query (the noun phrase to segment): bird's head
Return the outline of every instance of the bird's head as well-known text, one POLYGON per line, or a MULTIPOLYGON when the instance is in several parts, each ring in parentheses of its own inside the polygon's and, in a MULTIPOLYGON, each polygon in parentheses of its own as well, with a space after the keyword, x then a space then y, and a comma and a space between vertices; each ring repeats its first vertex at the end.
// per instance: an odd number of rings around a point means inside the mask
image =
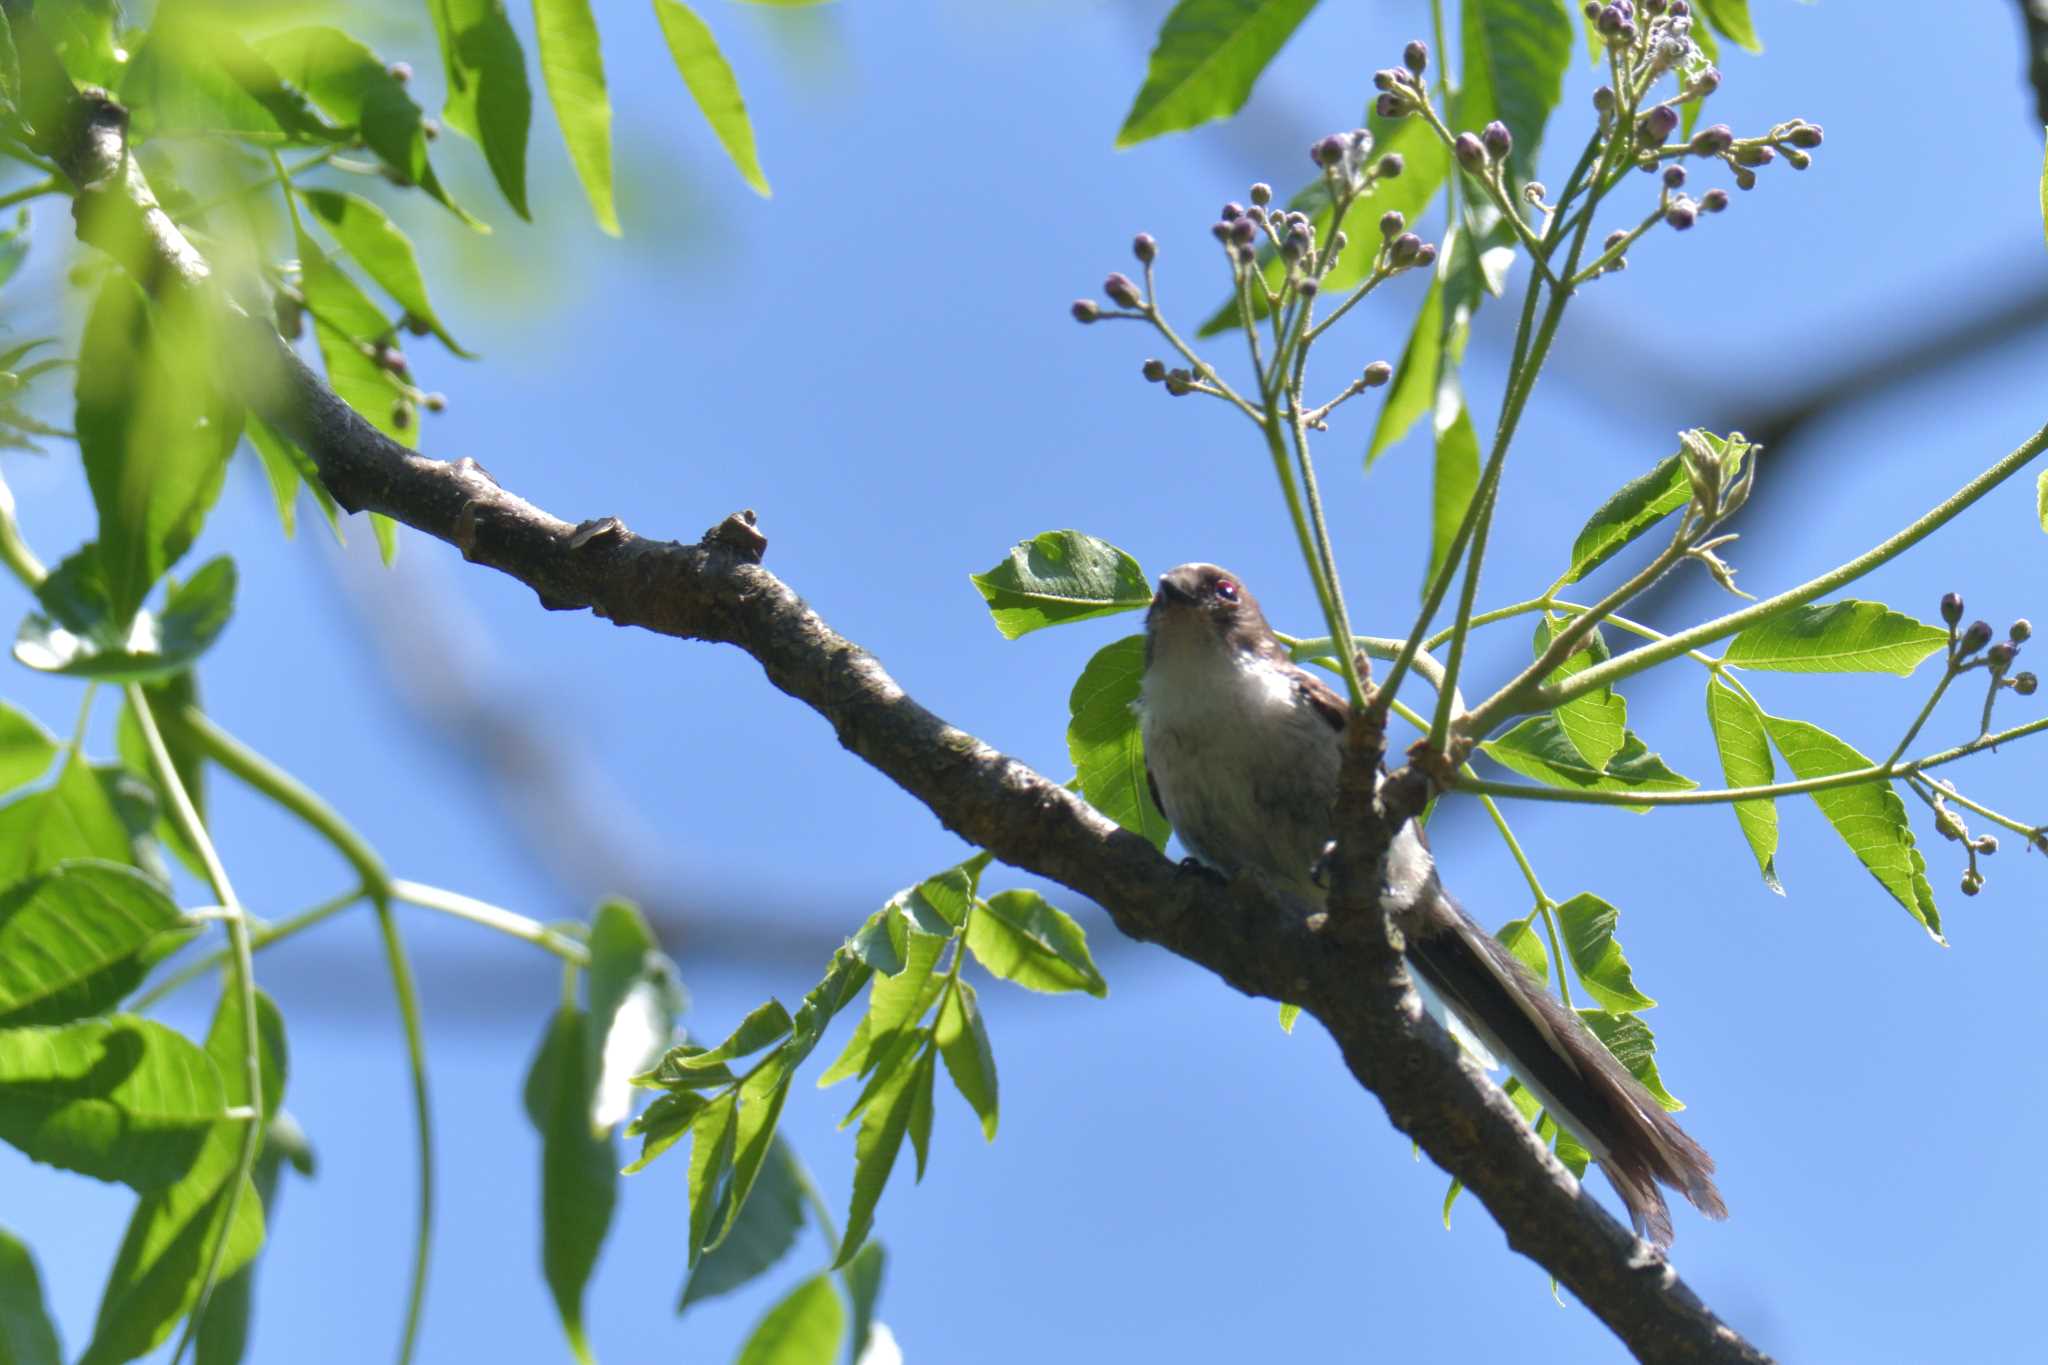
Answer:
POLYGON ((1210 650, 1232 653, 1261 653, 1276 646, 1271 631, 1254 596, 1235 575, 1213 564, 1189 563, 1163 573, 1146 617, 1148 657, 1161 651, 1210 650))

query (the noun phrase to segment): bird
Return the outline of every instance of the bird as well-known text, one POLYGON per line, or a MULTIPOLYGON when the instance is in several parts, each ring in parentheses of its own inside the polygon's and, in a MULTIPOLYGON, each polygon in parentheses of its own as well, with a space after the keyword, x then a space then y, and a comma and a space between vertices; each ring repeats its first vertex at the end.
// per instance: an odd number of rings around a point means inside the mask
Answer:
MULTIPOLYGON (((1348 706, 1325 682, 1293 662, 1243 581, 1215 564, 1189 563, 1161 575, 1145 621, 1145 663, 1137 709, 1151 795, 1195 864, 1225 878, 1255 873, 1280 890, 1318 906, 1326 899, 1317 874, 1330 840, 1348 706)), ((1507 1065, 1557 1122, 1575 1135, 1612 1181, 1638 1235, 1661 1249, 1673 1238, 1669 1207, 1659 1185, 1671 1186, 1709 1218, 1726 1218, 1726 1208, 1712 1178, 1715 1163, 1587 1028, 1445 890, 1423 830, 1411 819, 1395 834, 1381 871, 1380 903, 1403 932, 1409 969, 1485 1047, 1507 1065)))

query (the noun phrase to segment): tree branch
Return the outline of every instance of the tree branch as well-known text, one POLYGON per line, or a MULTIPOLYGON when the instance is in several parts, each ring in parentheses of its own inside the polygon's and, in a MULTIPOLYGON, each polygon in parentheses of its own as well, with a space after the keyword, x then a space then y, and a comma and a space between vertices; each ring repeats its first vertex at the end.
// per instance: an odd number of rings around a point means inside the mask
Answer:
POLYGON ((1766 1357, 1716 1318, 1657 1253, 1614 1220, 1551 1155, 1508 1101, 1420 1008, 1382 915, 1312 915, 1242 881, 1225 888, 1183 873, 1150 846, 1056 784, 950 724, 909 697, 874 656, 836 633, 760 563, 766 542, 749 511, 726 518, 693 546, 642 538, 611 517, 572 525, 504 490, 475 460, 432 461, 390 441, 345 405, 260 318, 239 307, 211 282, 207 263, 157 205, 142 171, 125 152, 125 113, 103 95, 74 95, 51 154, 78 190, 80 238, 103 246, 150 290, 212 292, 236 355, 224 369, 246 404, 305 448, 342 506, 387 514, 530 586, 549 610, 586 609, 617 624, 740 647, 760 663, 771 683, 825 717, 842 745, 890 777, 958 834, 1009 863, 1055 880, 1103 905, 1124 934, 1166 947, 1248 994, 1298 1003, 1325 1022, 1356 1079, 1380 1098, 1392 1121, 1485 1203, 1516 1249, 1548 1269, 1644 1360, 1754 1362, 1766 1357))

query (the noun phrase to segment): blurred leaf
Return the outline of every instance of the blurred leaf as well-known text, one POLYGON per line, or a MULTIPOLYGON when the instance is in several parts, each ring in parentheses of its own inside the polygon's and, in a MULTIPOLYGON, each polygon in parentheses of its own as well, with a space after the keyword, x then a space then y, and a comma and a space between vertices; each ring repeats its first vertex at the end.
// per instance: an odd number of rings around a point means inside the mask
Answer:
POLYGON ((134 988, 147 968, 139 953, 152 936, 183 924, 181 912, 158 885, 131 868, 107 862, 71 860, 0 892, 0 1027, 64 1022, 105 1011, 134 988))
POLYGON ((785 1142, 777 1136, 771 1144, 752 1191, 724 1239, 701 1257, 686 1279, 677 1308, 678 1315, 694 1304, 741 1287, 779 1262, 794 1245, 804 1219, 803 1179, 785 1142))
POLYGON ((58 749, 58 742, 33 718, 9 704, 0 701, 0 793, 11 791, 33 781, 46 772, 58 749))
MULTIPOLYGON (((1707 710, 1725 778, 1730 787, 1767 786, 1777 780, 1761 712, 1749 699, 1710 675, 1707 688, 1707 710)), ((1775 867, 1775 855, 1778 844, 1778 823, 1774 799, 1764 798, 1732 802, 1735 816, 1756 859, 1765 884, 1776 894, 1784 895, 1775 867)))
MULTIPOLYGON (((1591 769, 1604 769, 1626 743, 1628 710, 1626 700, 1607 686, 1559 706, 1552 712, 1565 736, 1591 769)), ((1610 657, 1604 640, 1597 625, 1586 638, 1585 647, 1567 658, 1544 681, 1559 683, 1610 657)), ((1533 654, 1539 658, 1556 637, 1558 626, 1546 612, 1540 614, 1533 646, 1533 654)))
POLYGON ((13 650, 18 661, 37 670, 113 682, 144 681, 164 677, 189 668, 213 644, 232 616, 237 579, 234 561, 223 555, 207 562, 188 582, 171 586, 161 616, 138 611, 129 627, 116 634, 111 617, 98 628, 81 634, 40 613, 25 618, 13 650))
POLYGON ((1495 118, 1505 122, 1515 138, 1509 161, 1515 181, 1527 181, 1533 174, 1547 116, 1561 99, 1563 75, 1570 62, 1573 44, 1571 21, 1559 0, 1465 0, 1461 7, 1462 76, 1457 93, 1456 128, 1477 130, 1495 118))
MULTIPOLYGON (((224 1282, 253 1260, 265 1239, 261 1196, 248 1176, 237 1178, 245 1123, 231 1120, 213 1125, 193 1167, 171 1186, 145 1193, 134 1211, 103 1293, 93 1339, 78 1365, 111 1365, 134 1358, 156 1347, 196 1304, 217 1243, 226 1235, 216 1275, 224 1282)), ((207 1039, 206 1052, 220 1075, 226 1102, 237 1106, 252 1103, 244 1073, 245 1042, 239 998, 232 990, 224 991, 207 1039)), ((258 1047, 265 1119, 276 1112, 288 1067, 282 1021, 270 999, 258 993, 258 1047)))
POLYGON ((121 99, 133 112, 134 139, 139 142, 166 132, 209 135, 228 134, 271 145, 287 141, 331 143, 344 140, 344 133, 323 121, 301 92, 285 84, 276 70, 228 25, 211 21, 193 5, 160 4, 145 41, 125 69, 120 86, 121 99))
POLYGON ((405 86, 371 50, 339 29, 308 25, 269 37, 257 44, 257 50, 275 65, 281 75, 308 95, 334 122, 358 128, 365 143, 401 185, 417 185, 473 227, 484 227, 454 202, 443 188, 429 160, 422 111, 411 99, 405 86))
POLYGON ((569 1342, 579 1359, 589 1359, 583 1319, 583 1295, 611 1222, 616 1197, 617 1151, 611 1136, 593 1137, 589 1120, 590 1095, 595 1081, 587 1063, 585 1045, 586 1015, 566 1003, 553 1014, 525 1083, 525 1109, 542 1140, 542 1267, 569 1342))
MULTIPOLYGON (((1626 734, 1622 749, 1602 768, 1592 768, 1580 754, 1554 716, 1546 715, 1525 720, 1497 739, 1481 744, 1481 752, 1509 769, 1543 783, 1561 788, 1624 792, 1633 790, 1649 792, 1690 790, 1699 784, 1668 769, 1659 755, 1649 752, 1641 739, 1631 731, 1626 734)), ((1650 807, 1633 805, 1624 808, 1638 812, 1647 811, 1650 807)))
POLYGON ((1045 532, 1014 547, 1008 559, 984 573, 969 576, 986 601, 997 628, 1009 640, 1039 628, 1085 620, 1149 606, 1152 590, 1134 558, 1107 542, 1075 531, 1045 532))
MULTIPOLYGON (((1937 941, 1944 943, 1938 910, 1926 874, 1925 860, 1916 845, 1902 801, 1891 782, 1881 781, 1817 791, 1810 794, 1839 835, 1871 874, 1937 941)), ((1872 766, 1872 760, 1827 731, 1808 723, 1764 714, 1762 724, 1796 778, 1806 779, 1872 766)))
POLYGON ((1432 536, 1428 565, 1421 589, 1425 592, 1446 561, 1459 528, 1469 508, 1480 479, 1480 461, 1478 441, 1455 368, 1447 364, 1441 369, 1433 421, 1435 456, 1432 501, 1432 536))
POLYGON ((910 1103, 909 1134, 916 1160, 916 1180, 921 1182, 928 1160, 931 1127, 934 1117, 934 1093, 937 1062, 934 1049, 927 1046, 916 1062, 910 1084, 910 1103))
POLYGON ((1653 1008, 1656 1002, 1640 991, 1633 982, 1631 969, 1615 936, 1619 911, 1591 893, 1581 893, 1557 908, 1557 914, 1565 948, 1581 981, 1602 1007, 1619 1014, 1653 1008))
POLYGON ((1549 955, 1541 937, 1535 930, 1530 918, 1526 917, 1508 921, 1494 936, 1541 982, 1547 984, 1550 979, 1549 955))
POLYGON ((786 1049, 770 1055, 738 1087, 739 1104, 734 1127, 734 1156, 731 1174, 714 1215, 717 1228, 705 1249, 714 1251, 731 1232, 750 1197, 775 1140, 779 1119, 793 1078, 796 1061, 786 1049))
MULTIPOLYGON (((24 261, 30 245, 29 218, 27 209, 17 210, 14 226, 0 232, 0 287, 12 280, 24 261)), ((11 56, 13 51, 10 44, 4 55, 11 56)))
POLYGON ((11 1365, 62 1365, 63 1355, 45 1303, 36 1264, 26 1244, 0 1229, 0 1359, 11 1365))
POLYGON ((873 1310, 879 1296, 885 1268, 885 1252, 880 1244, 870 1240, 842 1270, 842 1280, 851 1301, 852 1319, 848 1357, 854 1365, 861 1365, 863 1354, 868 1348, 874 1323, 873 1310))
POLYGON ((586 1064, 593 1079, 591 1122, 594 1134, 610 1128, 628 1116, 632 1078, 657 1062, 666 1050, 684 1002, 673 967, 638 908, 627 900, 611 899, 602 903, 594 914, 587 944, 590 955, 585 986, 591 1024, 586 1041, 586 1064))
POLYGON ((1440 272, 1431 271, 1428 289, 1414 323, 1386 399, 1378 417, 1365 459, 1368 469, 1384 450, 1401 439, 1424 414, 1430 412, 1436 403, 1443 336, 1443 284, 1440 272))
POLYGON ((412 243, 376 203, 360 196, 324 189, 301 189, 298 193, 315 216, 327 226, 346 253, 413 318, 426 325, 455 355, 471 358, 443 327, 429 300, 426 286, 412 243))
POLYGON ((1171 828, 1151 798, 1138 719, 1134 709, 1144 672, 1145 636, 1132 634, 1102 648, 1090 660, 1070 691, 1067 746, 1083 796, 1099 811, 1163 851, 1171 828))
POLYGON ((755 192, 766 198, 771 192, 758 158, 753 130, 735 76, 709 30, 692 10, 677 0, 655 0, 655 11, 674 62, 698 106, 734 164, 755 192))
MULTIPOLYGON (((254 1281, 260 1258, 253 1259, 233 1274, 222 1279, 208 1301, 206 1312, 195 1335, 194 1350, 196 1365, 237 1365, 245 1357, 253 1308, 254 1281)), ((276 1218, 280 1173, 288 1158, 283 1147, 267 1135, 250 1180, 261 1207, 266 1235, 276 1218)))
POLYGON ((1762 45, 1754 29, 1749 13, 1748 0, 1698 0, 1698 7, 1704 14, 1712 28, 1746 50, 1755 53, 1762 52, 1762 45))
POLYGON ((844 1307, 827 1274, 820 1273, 802 1282, 766 1313, 743 1346, 735 1365, 819 1365, 834 1358, 845 1326, 844 1307))
POLYGON ((384 567, 389 568, 397 559, 399 540, 399 524, 388 515, 372 511, 367 515, 378 545, 380 561, 384 567))
POLYGON ((1949 636, 1945 628, 1927 625, 1876 602, 1848 600, 1794 607, 1742 631, 1729 644, 1723 660, 1747 669, 1804 672, 1885 672, 1907 676, 1929 655, 1945 647, 1949 636))
POLYGON ((4 11, 0 11, 0 101, 11 111, 20 104, 20 76, 18 52, 12 37, 11 24, 4 11))
POLYGON ((540 65, 563 138, 600 228, 614 237, 621 233, 614 206, 610 129, 612 114, 605 83, 597 26, 587 0, 534 0, 534 20, 540 65))
POLYGON ((731 1172, 736 1134, 737 1088, 726 1092, 705 1106, 692 1125, 692 1147, 688 1180, 688 1194, 690 1207, 688 1263, 692 1268, 698 1264, 714 1231, 713 1217, 719 1206, 719 1189, 731 1172))
POLYGON ((1034 891, 1014 890, 998 894, 979 906, 968 922, 967 944, 977 960, 993 974, 1035 991, 1050 993, 1081 990, 1098 997, 1107 996, 1107 986, 1088 953, 1085 932, 1069 917, 1034 891))
POLYGON ((999 1113, 997 1073, 991 1046, 972 984, 960 980, 945 1001, 935 1021, 934 1037, 953 1084, 978 1117, 986 1140, 994 1141, 999 1113))
POLYGON ((778 1000, 772 998, 750 1012, 720 1045, 708 1051, 685 1047, 671 1050, 669 1056, 680 1069, 693 1070, 749 1055, 789 1035, 793 1025, 787 1010, 778 1000))
POLYGON ((1567 584, 1580 581, 1666 516, 1688 504, 1691 490, 1681 456, 1673 454, 1611 495, 1584 525, 1573 543, 1570 566, 1562 581, 1567 584))
POLYGON ((169 1185, 189 1170, 227 1102, 219 1074, 203 1051, 155 1020, 116 1015, 110 1019, 81 1019, 76 1023, 0 1029, 0 1137, 37 1160, 104 1181, 118 1181, 140 1192, 169 1185))
POLYGON ((1665 1089, 1655 1062, 1654 1033, 1633 1013, 1613 1013, 1598 1009, 1582 1008, 1576 1012, 1599 1040, 1667 1111, 1678 1111, 1686 1107, 1665 1089))
POLYGON ((1283 1003, 1279 1009, 1279 1023, 1284 1032, 1291 1035, 1301 1013, 1300 1005, 1283 1003))
MULTIPOLYGON (((886 1081, 866 1106, 856 1141, 856 1161, 852 1197, 838 1257, 833 1266, 834 1270, 850 1262, 871 1231, 874 1209, 892 1169, 910 1123, 919 1066, 901 1065, 876 1072, 886 1081)), ((922 1029, 907 1040, 911 1053, 929 1039, 922 1029)), ((827 1359, 838 1339, 835 1327, 832 1346, 819 1359, 827 1359)))
POLYGON ((902 971, 905 965, 908 929, 903 915, 898 913, 897 905, 893 902, 871 915, 858 932, 846 941, 846 951, 879 973, 892 974, 902 971))
POLYGON ((352 278, 338 268, 307 234, 301 233, 297 238, 302 288, 331 386, 362 417, 392 439, 409 447, 417 445, 417 420, 397 378, 377 362, 376 350, 394 340, 395 326, 352 278), (408 414, 403 424, 395 419, 395 414, 402 406, 408 414))
POLYGON ((111 87, 117 86, 123 63, 116 53, 114 26, 119 12, 112 0, 46 0, 36 7, 35 22, 49 40, 75 83, 111 87))
POLYGON ((191 546, 218 494, 241 423, 240 411, 217 396, 211 383, 211 330, 192 316, 198 305, 165 309, 154 319, 142 293, 122 274, 109 274, 100 290, 81 339, 77 376, 75 427, 98 514, 100 555, 114 626, 124 626, 158 579, 191 546))
POLYGON ((320 479, 310 457, 252 413, 246 416, 244 433, 263 466, 277 505, 280 521, 287 538, 295 533, 295 501, 297 489, 303 483, 321 509, 337 543, 345 543, 341 511, 320 479))
POLYGON ((1317 0, 1180 0, 1164 21, 1149 61, 1147 75, 1118 134, 1115 146, 1123 148, 1152 137, 1233 115, 1243 106, 1256 80, 1314 6, 1317 0))
POLYGON ((526 180, 526 157, 532 101, 524 54, 501 0, 428 0, 444 63, 447 93, 442 115, 448 126, 480 143, 494 177, 507 202, 522 219, 530 219, 526 180))
POLYGON ((44 790, 23 795, 0 809, 0 886, 11 885, 69 859, 92 858, 118 863, 127 861, 131 853, 128 833, 105 788, 83 758, 74 752, 60 771, 56 783, 44 790))
POLYGON ((642 1137, 642 1148, 639 1157, 624 1168, 622 1174, 635 1174, 644 1169, 688 1132, 696 1117, 709 1103, 700 1092, 681 1090, 660 1095, 624 1129, 626 1137, 642 1137))

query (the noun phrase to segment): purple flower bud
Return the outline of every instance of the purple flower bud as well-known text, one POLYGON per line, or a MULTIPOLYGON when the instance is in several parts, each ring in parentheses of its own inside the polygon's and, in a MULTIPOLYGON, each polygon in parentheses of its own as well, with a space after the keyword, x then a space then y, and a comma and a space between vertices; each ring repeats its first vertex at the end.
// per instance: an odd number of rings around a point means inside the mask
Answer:
POLYGON ((1365 387, 1370 388, 1382 386, 1389 382, 1393 374, 1393 367, 1385 360, 1378 360, 1366 365, 1361 379, 1365 387))
POLYGON ((402 84, 410 81, 413 76, 413 69, 410 64, 404 61, 398 61, 390 64, 388 72, 392 79, 402 84))
POLYGON ((1790 132, 1788 139, 1794 146, 1809 149, 1819 147, 1823 141, 1823 128, 1818 124, 1803 123, 1790 132))
POLYGON ((2027 619, 2021 618, 2013 623, 2009 629, 2009 640, 2016 645, 2023 643, 2031 637, 2031 624, 2027 619))
POLYGON ((1604 115, 1612 111, 1615 104, 1615 94, 1611 87, 1602 85, 1593 92, 1592 101, 1596 111, 1604 115))
POLYGON ((1596 27, 1601 34, 1610 37, 1618 36, 1626 20, 1618 8, 1611 4, 1601 8, 1596 21, 1596 27))
POLYGON ((1424 243, 1415 254, 1413 265, 1417 268, 1424 268, 1433 265, 1438 256, 1438 249, 1434 244, 1424 243))
POLYGON ((394 402, 390 416, 391 425, 398 430, 405 430, 410 426, 413 418, 413 411, 411 403, 402 398, 394 402))
POLYGON ((1399 153, 1389 153, 1380 158, 1375 171, 1376 179, 1397 179, 1405 170, 1405 162, 1399 153))
POLYGON ((1409 41, 1404 49, 1403 62, 1407 69, 1419 78, 1426 70, 1428 59, 1428 48, 1421 40, 1409 41))
POLYGON ((1256 249, 1252 246, 1247 244, 1234 247, 1238 263, 1248 268, 1256 263, 1257 256, 1256 249))
POLYGON ((1414 263, 1424 245, 1420 237, 1411 232, 1404 232, 1393 239, 1388 246, 1388 253, 1391 263, 1397 267, 1405 267, 1414 263))
POLYGON ((1669 106, 1660 104, 1644 113, 1638 123, 1638 140, 1647 145, 1660 144, 1675 131, 1679 123, 1677 111, 1669 106))
POLYGON ((1789 165, 1796 170, 1803 170, 1810 167, 1812 159, 1809 154, 1796 148, 1786 147, 1783 153, 1789 165))
POLYGON ((1346 147, 1345 140, 1339 135, 1333 134, 1324 137, 1314 144, 1312 151, 1312 158, 1319 167, 1331 167, 1340 164, 1344 156, 1346 147))
POLYGON ((1753 167, 1767 164, 1774 160, 1776 153, 1770 145, 1745 146, 1734 153, 1738 166, 1753 167))
POLYGON ((1310 249, 1311 239, 1306 232, 1297 230, 1289 233, 1281 244, 1281 254, 1291 263, 1298 260, 1310 249))
POLYGON ((1295 289, 1300 296, 1306 299, 1312 299, 1318 291, 1319 287, 1318 281, 1313 278, 1303 278, 1296 282, 1295 289))
POLYGON ((1382 216, 1379 225, 1383 238, 1391 239, 1399 235, 1405 230, 1406 224, 1405 216, 1399 210, 1390 210, 1382 216))
POLYGON ((1081 299, 1075 301, 1070 308, 1071 315, 1078 323, 1089 324, 1096 322, 1100 316, 1099 305, 1092 299, 1081 299))
POLYGON ((1747 191, 1754 188, 1756 181, 1755 173, 1747 168, 1736 167, 1734 172, 1737 187, 1742 190, 1747 191))
POLYGON ((1696 132, 1689 145, 1690 151, 1696 155, 1707 156, 1719 155, 1728 151, 1734 140, 1733 130, 1727 124, 1715 124, 1696 132))
POLYGON ((1244 207, 1233 201, 1225 204, 1219 214, 1220 221, 1233 222, 1244 214, 1244 207))
POLYGON ((2014 676, 2012 681, 2013 691, 2020 696, 2030 696, 2034 694, 2038 685, 2036 675, 2031 672, 2022 672, 2014 676))
POLYGON ((1222 242, 1227 242, 1230 236, 1232 225, 1226 222, 1219 221, 1212 224, 1211 230, 1213 237, 1222 242))
MULTIPOLYGON (((1377 96, 1374 103, 1374 111, 1383 119, 1399 119, 1410 112, 1406 101, 1391 93, 1384 93, 1377 96)), ((1316 150, 1312 149, 1312 159, 1317 156, 1316 150)), ((1317 164, 1322 164, 1318 159, 1317 164)))
POLYGON ((1966 873, 1961 881, 1960 889, 1966 896, 1974 896, 1978 894, 1982 885, 1982 879, 1974 874, 1966 873))
POLYGON ((1395 69, 1389 68, 1376 71, 1372 79, 1373 87, 1382 92, 1392 92, 1404 84, 1402 73, 1395 69))
POLYGON ((1681 198, 1670 205, 1664 216, 1666 222, 1675 230, 1687 230, 1694 226, 1697 216, 1696 206, 1689 199, 1681 198))
POLYGON ((1643 8, 1644 12, 1653 16, 1661 14, 1666 10, 1666 0, 1643 0, 1643 8))
POLYGON ((1257 203, 1246 209, 1245 217, 1256 224, 1262 224, 1267 221, 1268 215, 1265 208, 1257 203))
POLYGON ((1149 265, 1155 261, 1157 253, 1157 245, 1155 240, 1149 233, 1139 233, 1134 238, 1132 247, 1135 258, 1142 264, 1149 265))
POLYGON ((406 374, 409 367, 406 357, 395 347, 386 346, 378 348, 375 358, 377 365, 393 375, 402 376, 406 374))
POLYGON ((1582 7, 1582 13, 1587 20, 1596 22, 1601 12, 1602 7, 1597 0, 1587 0, 1582 7))
POLYGON ((1683 187, 1687 178, 1685 169, 1682 165, 1673 164, 1665 168, 1662 174, 1662 182, 1667 189, 1675 190, 1683 187))
POLYGON ((1700 197, 1699 206, 1702 212, 1718 213, 1726 209, 1729 203, 1729 197, 1725 189, 1717 187, 1708 190, 1700 197))
POLYGON ((1963 633, 1959 642, 1959 654, 1970 655, 1983 648, 1990 642, 1993 632, 1989 623, 1980 619, 1972 623, 1963 633))
POLYGON ((1692 79, 1688 88, 1690 94, 1703 99, 1717 91, 1722 80, 1722 76, 1718 69, 1711 67, 1692 79))
POLYGON ((1964 611, 1964 600, 1958 592, 1950 591, 1943 596, 1940 602, 1940 614, 1945 623, 1952 627, 1959 623, 1964 611))
POLYGON ((1270 203, 1273 193, 1271 186, 1263 182, 1253 184, 1250 188, 1249 195, 1253 205, 1261 208, 1270 203))
POLYGON ((1248 217, 1241 217, 1227 224, 1230 241, 1239 246, 1251 243, 1254 239, 1256 228, 1248 217))
POLYGON ((1486 164, 1486 151, 1478 136, 1470 132, 1463 132, 1458 135, 1454 143, 1453 149, 1459 163, 1467 170, 1475 173, 1482 170, 1486 164))
POLYGON ((1512 133, 1504 122, 1497 119, 1488 123, 1482 131, 1481 140, 1488 156, 1497 161, 1503 159, 1511 152, 1513 144, 1512 133))
POLYGON ((1167 369, 1163 361, 1156 358, 1149 358, 1143 362, 1141 373, 1148 382, 1158 383, 1163 382, 1166 377, 1167 369))
POLYGON ((1140 296, 1136 287, 1130 279, 1122 274, 1113 272, 1104 281, 1103 290, 1114 302, 1126 308, 1135 308, 1139 306, 1140 296))
POLYGON ((2002 673, 2009 667, 2018 651, 2016 646, 2007 641, 2003 641, 1991 646, 1985 655, 1994 674, 2002 673))
POLYGON ((1985 834, 1976 840, 1973 847, 1981 855, 1994 855, 1998 852, 2000 845, 1996 836, 1992 834, 1985 834))
POLYGON ((1613 250, 1627 240, 1628 234, 1626 230, 1615 230, 1606 237, 1603 244, 1603 252, 1613 250))
POLYGON ((1689 17, 1691 13, 1691 8, 1687 0, 1671 0, 1669 11, 1672 17, 1677 18, 1689 17))

